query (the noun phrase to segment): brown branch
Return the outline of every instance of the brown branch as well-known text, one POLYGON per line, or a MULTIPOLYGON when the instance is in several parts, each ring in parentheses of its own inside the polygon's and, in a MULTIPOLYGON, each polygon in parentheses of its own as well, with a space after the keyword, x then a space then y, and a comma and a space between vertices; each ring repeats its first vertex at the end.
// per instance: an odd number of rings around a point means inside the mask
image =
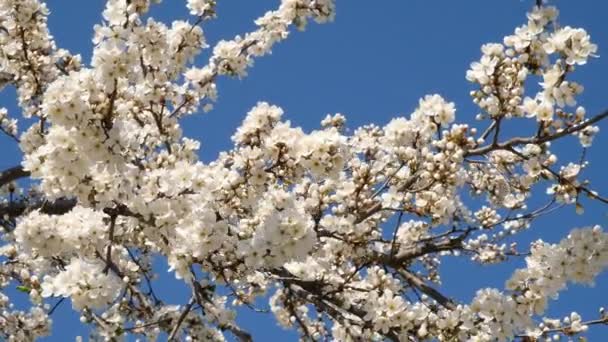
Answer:
POLYGON ((135 255, 133 253, 129 248, 125 247, 126 250, 130 258, 139 268, 147 284, 148 288, 148 292, 147 294, 151 295, 155 302, 155 304, 159 304, 162 303, 160 299, 157 296, 152 285, 152 281, 149 275, 148 274, 148 266, 144 267, 143 266, 139 259, 137 259, 135 255))
POLYGON ((20 139, 15 135, 6 130, 1 126, 0 127, 0 132, 2 132, 10 138, 14 140, 15 142, 20 143, 20 139))
POLYGON ((602 113, 582 123, 567 128, 554 134, 541 137, 514 137, 502 143, 491 144, 470 150, 465 152, 465 157, 482 155, 495 150, 505 150, 519 145, 528 144, 540 144, 558 139, 564 136, 583 130, 583 129, 608 117, 608 109, 602 113))
MULTIPOLYGON (((557 172, 553 170, 549 167, 542 164, 541 163, 541 167, 555 177, 561 184, 565 183, 571 186, 577 190, 577 192, 584 192, 589 198, 598 200, 601 202, 608 204, 608 198, 603 197, 599 195, 596 191, 591 190, 583 185, 578 185, 566 178, 562 176, 557 172)), ((530 159, 524 155, 511 147, 507 150, 516 155, 524 160, 530 159)))
POLYGON ((471 230, 467 230, 462 234, 456 237, 451 237, 439 242, 433 242, 429 241, 405 249, 393 256, 386 254, 379 253, 373 256, 372 261, 398 269, 402 267, 405 262, 428 254, 441 252, 444 251, 450 251, 462 248, 462 241, 467 237, 471 230))
POLYGON ((182 103, 180 104, 176 107, 173 110, 169 115, 169 118, 171 118, 178 114, 181 109, 186 105, 190 103, 192 99, 190 97, 186 96, 182 103))
POLYGON ((108 261, 103 271, 104 275, 108 273, 111 262, 112 248, 114 238, 115 222, 116 224, 117 215, 116 213, 112 213, 110 217, 109 236, 109 240, 108 245, 106 251, 106 260, 108 261))
POLYGON ((102 254, 97 251, 95 251, 96 257, 103 261, 104 262, 106 266, 104 269, 106 268, 110 270, 116 275, 122 279, 123 279, 125 275, 124 274, 119 268, 111 259, 107 259, 102 256, 102 254))
POLYGON ((495 119, 496 124, 495 126, 494 133, 492 141, 492 145, 494 145, 494 146, 498 144, 498 141, 501 127, 502 117, 497 117, 499 118, 495 119))
POLYGON ((231 323, 228 323, 221 327, 223 330, 227 330, 231 332, 239 341, 244 342, 253 342, 253 339, 250 333, 235 325, 231 323))
POLYGON ((112 92, 109 96, 109 102, 106 111, 103 116, 101 122, 105 133, 108 137, 108 131, 112 128, 113 124, 113 119, 115 102, 118 94, 117 91, 117 81, 115 78, 114 83, 114 88, 112 92))
MULTIPOLYGON (((227 330, 231 332, 239 341, 244 342, 254 342, 251 334, 234 324, 230 323, 223 324, 218 327, 223 331, 227 330)), ((204 303, 205 301, 213 304, 205 292, 205 287, 204 289, 195 277, 193 283, 192 281, 193 294, 193 298, 200 306, 204 308, 204 303)), ((193 272, 193 276, 195 276, 193 272)))
POLYGON ((30 202, 24 198, 23 200, 15 201, 8 203, 0 203, 0 217, 7 215, 11 217, 16 217, 22 215, 27 211, 38 209, 43 213, 51 215, 60 215, 69 212, 76 204, 76 199, 59 199, 52 202, 48 202, 44 200, 38 200, 34 202, 30 202))
POLYGON ((432 287, 428 285, 421 279, 409 271, 404 269, 400 269, 396 271, 409 283, 413 286, 418 289, 432 298, 444 307, 450 310, 455 310, 456 306, 453 300, 445 296, 438 291, 432 287))
POLYGON ((63 303, 66 298, 64 297, 63 297, 59 299, 48 312, 48 316, 51 316, 58 307, 63 303))
MULTIPOLYGON (((572 336, 578 333, 573 331, 572 324, 568 326, 548 329, 542 331, 541 336, 547 337, 546 336, 552 333, 561 333, 567 336, 572 336)), ((601 324, 608 325, 608 315, 599 319, 592 320, 588 321, 580 322, 580 325, 584 325, 586 326, 593 325, 597 325, 601 324)), ((526 335, 516 335, 515 338, 520 338, 524 341, 536 341, 530 339, 533 337, 526 335)))
MULTIPOLYGON (((322 298, 319 294, 289 280, 284 280, 286 286, 290 291, 292 293, 301 299, 312 304, 321 311, 326 313, 336 321, 340 321, 340 318, 348 320, 357 325, 370 328, 369 323, 362 318, 367 314, 353 305, 346 309, 328 299, 322 298), (357 320, 347 317, 346 314, 349 314, 357 318, 357 320)), ((389 329, 388 333, 384 334, 388 339, 394 342, 400 341, 398 333, 393 329, 389 329)))
POLYGON ((161 324, 170 322, 172 320, 169 318, 164 318, 166 319, 161 319, 157 321, 147 323, 139 325, 135 325, 131 327, 123 328, 123 331, 128 332, 142 329, 147 327, 156 326, 161 324))
POLYGON ((480 138, 484 140, 486 139, 491 132, 495 129, 497 120, 493 120, 492 122, 481 135, 480 138))
MULTIPOLYGON (((315 340, 312 335, 308 327, 301 317, 297 314, 296 304, 289 288, 286 289, 290 292, 287 294, 285 304, 289 307, 287 308, 298 324, 302 330, 303 335, 305 335, 308 341, 313 341, 315 340)), ((302 340, 306 340, 303 337, 302 340)))
POLYGON ((194 305, 195 301, 194 297, 192 297, 184 309, 179 317, 168 338, 168 341, 172 341, 176 340, 176 336, 178 332, 181 325, 190 311, 191 311, 193 305, 194 305))
MULTIPOLYGON (((382 202, 376 202, 376 204, 372 205, 369 209, 359 215, 353 224, 358 224, 382 210, 382 202)), ((399 188, 399 191, 405 191, 415 183, 418 179, 416 172, 399 188)))
POLYGON ((30 172, 25 170, 22 166, 16 166, 5 170, 0 173, 0 187, 1 187, 9 183, 18 179, 28 177, 30 176, 30 172))
MULTIPOLYGON (((338 298, 330 296, 331 292, 323 293, 323 283, 319 281, 303 280, 295 276, 284 268, 269 271, 274 275, 283 283, 283 286, 302 300, 312 304, 321 312, 325 312, 337 321, 341 318, 348 320, 358 325, 371 329, 370 323, 363 319, 367 312, 353 304, 347 308, 343 307, 338 298), (351 317, 346 316, 351 314, 351 317)), ((400 341, 398 332, 394 329, 390 329, 388 333, 384 334, 390 341, 400 341)))
MULTIPOLYGON (((169 154, 172 154, 172 149, 170 141, 167 139, 168 135, 164 128, 162 124, 162 117, 163 113, 162 112, 158 114, 153 111, 152 110, 152 105, 150 108, 150 112, 153 118, 158 130, 162 140, 162 135, 163 136, 167 136, 163 139, 164 140, 164 144, 169 154)), ((164 105, 162 108, 164 109, 164 105)))

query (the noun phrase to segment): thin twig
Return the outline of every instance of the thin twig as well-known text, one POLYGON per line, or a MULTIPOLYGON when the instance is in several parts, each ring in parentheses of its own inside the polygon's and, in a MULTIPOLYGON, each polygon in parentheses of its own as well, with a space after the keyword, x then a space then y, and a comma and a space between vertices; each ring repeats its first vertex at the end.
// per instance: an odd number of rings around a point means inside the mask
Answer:
POLYGON ((65 299, 65 297, 63 297, 59 299, 49 311, 48 314, 50 317, 53 313, 65 299))
POLYGON ((195 302, 194 296, 193 296, 188 303, 184 309, 179 317, 168 338, 168 341, 173 341, 175 340, 180 327, 183 322, 188 314, 191 310, 195 302))
POLYGON ((515 137, 502 143, 492 144, 466 151, 464 157, 483 155, 491 151, 498 150, 505 150, 515 146, 526 144, 540 144, 558 139, 562 137, 582 130, 587 127, 608 117, 608 109, 602 113, 582 123, 570 127, 551 135, 540 137, 515 137))

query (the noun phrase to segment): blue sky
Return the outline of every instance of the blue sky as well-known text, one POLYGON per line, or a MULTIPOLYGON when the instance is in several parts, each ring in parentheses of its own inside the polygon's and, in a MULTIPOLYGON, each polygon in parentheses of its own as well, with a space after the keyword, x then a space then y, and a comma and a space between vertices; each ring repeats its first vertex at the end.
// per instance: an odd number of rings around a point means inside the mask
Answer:
MULTIPOLYGON (((369 123, 384 125, 393 117, 411 114, 421 96, 438 93, 457 104, 457 121, 481 127, 473 118, 478 111, 467 94, 474 88, 464 77, 469 64, 479 58, 481 43, 497 41, 526 21, 525 14, 534 1, 485 1, 481 0, 453 1, 391 0, 377 1, 337 1, 337 16, 334 23, 323 25, 311 23, 305 32, 293 32, 288 40, 276 46, 271 55, 258 59, 245 79, 221 79, 218 84, 219 98, 214 111, 184 120, 184 134, 202 141, 201 159, 212 161, 220 151, 231 147, 230 137, 251 107, 259 100, 282 106, 286 113, 285 117, 306 130, 315 129, 326 114, 339 112, 345 114, 350 128, 369 123)), ((560 10, 560 24, 584 27, 599 46, 599 55, 607 57, 594 59, 578 69, 572 78, 586 87, 579 100, 590 115, 608 108, 605 81, 608 77, 608 28, 605 16, 608 11, 608 2, 590 0, 570 1, 552 1, 560 10)), ((93 24, 100 22, 104 1, 48 0, 51 13, 49 26, 59 46, 81 54, 86 64, 91 60, 93 24)), ((478 266, 467 261, 450 259, 443 265, 445 293, 465 302, 473 297, 477 288, 489 286, 502 288, 514 268, 524 265, 522 259, 498 266, 478 266)), ((253 29, 253 20, 269 9, 276 7, 278 1, 225 1, 218 1, 219 18, 203 27, 210 44, 253 29)), ((573 227, 595 224, 606 226, 607 206, 585 201, 586 215, 576 215, 571 207, 537 221, 532 229, 517 239, 522 246, 541 237, 546 241, 557 242, 573 227)), ((608 277, 605 272, 594 287, 571 286, 550 307, 550 314, 562 316, 575 309, 588 319, 596 318, 598 306, 608 306, 608 277)), ((592 187, 601 193, 608 194, 608 179, 603 175, 608 163, 604 155, 608 140, 608 122, 602 122, 600 133, 587 155, 592 164, 586 174, 592 181, 592 187)), ((297 335, 280 330, 270 315, 244 313, 238 318, 257 340, 294 340, 297 335)), ((79 334, 87 335, 68 305, 63 305, 55 314, 54 336, 44 341, 67 341, 79 334)), ((162 5, 153 8, 152 15, 166 21, 188 17, 184 1, 165 0, 162 5)), ((159 282, 160 290, 174 303, 186 303, 189 292, 169 275, 159 282)), ((0 148, 4 151, 0 163, 0 170, 20 162, 18 150, 10 140, 0 136, 0 148)), ((563 163, 578 157, 581 149, 574 138, 554 146, 563 163)), ((14 91, 7 89, 0 95, 0 104, 15 113, 14 91)), ((608 327, 593 327, 589 336, 593 342, 608 334, 608 327)), ((543 187, 532 202, 538 204, 548 200, 543 187)), ((512 133, 523 129, 511 123, 505 130, 512 133)), ((198 60, 199 65, 208 58, 208 50, 198 60)), ((166 266, 159 264, 159 271, 164 272, 166 266)))

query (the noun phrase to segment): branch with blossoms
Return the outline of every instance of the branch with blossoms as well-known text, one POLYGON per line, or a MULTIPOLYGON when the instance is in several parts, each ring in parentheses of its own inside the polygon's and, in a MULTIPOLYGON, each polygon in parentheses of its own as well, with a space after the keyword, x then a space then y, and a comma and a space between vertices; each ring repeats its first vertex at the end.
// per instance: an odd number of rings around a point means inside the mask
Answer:
POLYGON ((92 325, 94 338, 117 339, 126 335, 154 340, 164 333, 171 340, 184 339, 222 341, 228 333, 242 341, 252 341, 255 332, 247 332, 236 323, 237 308, 244 306, 258 313, 253 303, 264 298, 280 326, 296 329, 304 340, 489 340, 536 339, 552 333, 583 333, 583 326, 603 324, 603 319, 584 323, 573 313, 566 324, 553 324, 545 315, 549 301, 570 283, 591 283, 608 265, 608 236, 598 226, 574 230, 557 245, 537 241, 522 251, 507 240, 536 227, 536 218, 573 205, 580 214, 582 192, 591 200, 608 203, 580 174, 589 165, 584 152, 580 159, 560 166, 550 143, 575 136, 586 152, 608 111, 589 118, 575 100, 584 88, 567 77, 594 56, 597 49, 584 29, 554 26, 558 11, 537 1, 526 22, 501 43, 484 44, 479 62, 473 62, 465 77, 477 87, 471 94, 487 123, 482 131, 456 122, 456 106, 437 94, 424 96, 411 116, 395 118, 382 127, 370 124, 348 132, 344 115, 327 115, 319 129, 308 133, 282 119, 283 109, 262 101, 252 108, 232 137, 235 146, 207 165, 197 159, 199 142, 182 136, 180 119, 201 109, 208 112, 217 97, 217 77, 245 77, 255 58, 268 54, 275 44, 287 38, 291 25, 303 29, 307 21, 328 22, 335 16, 333 0, 282 0, 278 8, 256 19, 256 30, 216 44, 205 67, 191 63, 206 46, 204 24, 217 16, 214 0, 187 0, 194 23, 178 20, 169 26, 148 16, 149 0, 108 0, 103 13, 104 22, 96 27, 91 65, 57 47, 46 27, 47 7, 37 0, 1 0, 0 31, 7 44, 1 45, 0 81, 15 86, 24 117, 36 116, 39 120, 17 137, 16 122, 0 109, 0 128, 14 137, 23 152, 23 163, 0 173, 0 224, 4 227, 0 284, 4 287, 14 283, 31 298, 32 308, 27 312, 10 309, 9 301, 0 296, 0 337, 29 341, 51 333, 50 315, 60 309, 45 304, 46 298, 69 299, 83 322, 92 325), (482 288, 470 303, 460 302, 441 286, 440 265, 446 256, 465 257, 484 265, 525 257, 526 267, 515 271, 503 290, 482 288), (172 273, 193 291, 186 305, 168 305, 155 289, 154 259, 166 259, 172 273), (504 128, 509 120, 531 120, 536 131, 530 136, 506 137, 504 128), (527 206, 537 187, 547 185, 547 204, 531 211, 527 206), (542 90, 531 95, 524 85, 537 76, 542 90), (463 200, 465 192, 483 202, 483 206, 463 200), (31 188, 16 195, 17 183, 31 188))
POLYGON ((604 112, 593 117, 579 124, 571 126, 565 129, 560 130, 554 134, 541 137, 514 137, 502 143, 495 142, 491 144, 470 150, 466 152, 466 156, 475 156, 484 155, 495 150, 510 150, 515 147, 529 144, 533 144, 537 145, 552 141, 581 131, 590 126, 608 117, 608 111, 604 111, 604 112))
POLYGON ((541 331, 540 336, 529 336, 527 335, 515 336, 523 341, 536 341, 540 337, 546 338, 550 337, 554 340, 560 340, 561 335, 571 337, 586 332, 590 326, 597 325, 608 325, 608 316, 604 313, 604 308, 600 308, 600 318, 583 322, 581 317, 578 313, 574 312, 563 319, 563 322, 559 320, 545 319, 543 323, 541 323, 539 327, 541 331))

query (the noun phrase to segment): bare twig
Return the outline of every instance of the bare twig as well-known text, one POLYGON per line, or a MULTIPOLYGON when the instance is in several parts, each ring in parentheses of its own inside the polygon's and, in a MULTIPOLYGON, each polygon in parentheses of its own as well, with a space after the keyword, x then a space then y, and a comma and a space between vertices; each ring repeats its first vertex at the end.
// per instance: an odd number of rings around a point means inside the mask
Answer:
POLYGON ((488 137, 491 132, 495 129, 496 125, 496 120, 493 120, 491 123, 481 135, 480 138, 484 140, 488 137))
MULTIPOLYGON (((608 198, 603 197, 599 195, 596 191, 591 190, 583 185, 578 185, 573 182, 562 176, 558 173, 545 165, 541 164, 541 167, 559 180, 560 183, 565 183, 571 186, 577 190, 577 191, 581 191, 588 195, 591 199, 596 199, 604 203, 608 204, 608 198)), ((516 150, 512 147, 509 147, 507 150, 511 152, 521 158, 526 160, 529 158, 524 155, 516 150)))
POLYGON ((49 309, 48 315, 51 316, 55 310, 59 307, 60 303, 61 305, 65 299, 65 297, 63 297, 59 299, 50 310, 49 309))
POLYGON ((397 271, 409 284, 418 289, 427 295, 432 298, 444 307, 450 310, 455 310, 456 306, 452 299, 445 296, 435 289, 428 285, 421 279, 409 271, 404 269, 398 269, 397 271))
POLYGON ((541 137, 515 137, 502 143, 491 144, 466 151, 465 157, 483 155, 491 151, 498 150, 505 150, 515 146, 526 144, 540 144, 558 139, 564 136, 581 131, 585 128, 598 122, 608 117, 608 109, 602 113, 582 123, 567 128, 552 135, 548 135, 541 137))
POLYGON ((170 333, 168 339, 168 341, 175 341, 180 327, 187 316, 191 310, 195 302, 195 300, 194 296, 193 296, 188 303, 182 312, 173 328, 170 333))

